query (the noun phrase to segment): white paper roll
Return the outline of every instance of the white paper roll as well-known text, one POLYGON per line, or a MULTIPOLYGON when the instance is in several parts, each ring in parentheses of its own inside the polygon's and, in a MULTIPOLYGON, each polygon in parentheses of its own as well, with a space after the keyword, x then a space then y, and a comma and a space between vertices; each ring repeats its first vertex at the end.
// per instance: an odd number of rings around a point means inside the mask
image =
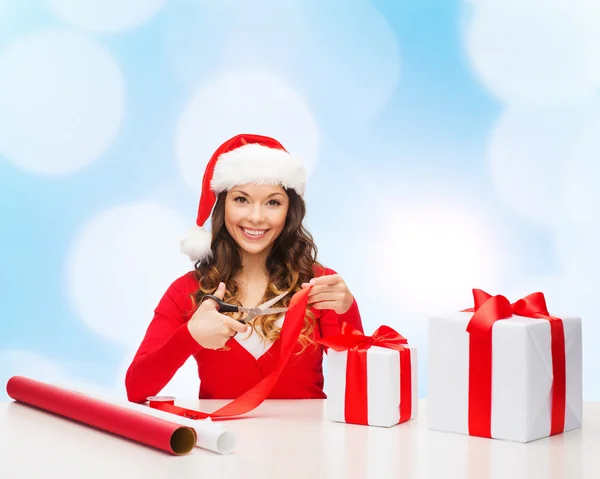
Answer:
POLYGON ((144 404, 133 403, 122 399, 116 399, 104 393, 89 389, 83 390, 81 388, 68 383, 62 383, 57 385, 106 402, 134 410, 178 424, 193 428, 197 436, 196 446, 205 449, 222 454, 229 454, 234 450, 236 443, 236 437, 232 432, 226 429, 220 424, 213 422, 210 418, 203 420, 196 420, 183 417, 167 412, 152 408, 144 404))

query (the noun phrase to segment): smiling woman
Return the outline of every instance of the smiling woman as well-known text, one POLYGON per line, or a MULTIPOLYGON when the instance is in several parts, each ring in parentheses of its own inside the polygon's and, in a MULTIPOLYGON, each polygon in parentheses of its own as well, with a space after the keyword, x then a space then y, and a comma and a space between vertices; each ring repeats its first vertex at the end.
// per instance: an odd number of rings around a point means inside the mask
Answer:
POLYGON ((282 145, 272 138, 256 135, 237 135, 221 145, 209 160, 204 177, 196 224, 181 242, 182 251, 195 262, 194 270, 175 280, 165 293, 156 308, 143 340, 126 374, 126 389, 130 401, 141 402, 161 391, 191 355, 197 360, 200 383, 199 398, 235 399, 279 368, 279 357, 287 354, 281 347, 280 334, 285 318, 279 309, 288 307, 294 294, 311 285, 302 330, 292 353, 296 358, 287 364, 269 394, 268 398, 324 398, 322 364, 324 347, 314 342, 321 337, 339 333, 342 321, 346 321, 362 331, 361 318, 356 301, 343 280, 334 270, 317 263, 317 249, 310 234, 302 224, 306 211, 304 199, 306 176, 302 162, 288 153, 282 145), (255 316, 245 325, 243 314, 218 310, 217 302, 208 295, 245 308, 253 308, 272 300, 274 310, 255 316), (202 227, 210 216, 212 231, 208 232, 202 227))
POLYGON ((225 225, 229 233, 245 253, 255 254, 269 247, 281 233, 285 225, 286 217, 289 205, 288 196, 282 186, 268 185, 256 185, 250 184, 237 187, 227 193, 225 213, 225 225))

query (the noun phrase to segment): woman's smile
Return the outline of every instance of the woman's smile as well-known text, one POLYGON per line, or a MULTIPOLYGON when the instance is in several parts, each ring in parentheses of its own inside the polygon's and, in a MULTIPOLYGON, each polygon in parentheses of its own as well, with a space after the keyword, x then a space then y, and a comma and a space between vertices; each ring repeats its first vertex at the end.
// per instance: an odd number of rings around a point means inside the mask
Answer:
POLYGON ((225 211, 224 218, 225 226, 230 235, 245 254, 254 255, 260 254, 266 256, 285 227, 287 214, 289 207, 289 198, 284 188, 279 185, 265 184, 261 185, 250 183, 235 187, 227 193, 225 201, 225 211))
POLYGON ((243 233, 245 237, 251 240, 254 240, 263 238, 269 230, 270 229, 261 229, 251 228, 240 226, 240 228, 243 233))

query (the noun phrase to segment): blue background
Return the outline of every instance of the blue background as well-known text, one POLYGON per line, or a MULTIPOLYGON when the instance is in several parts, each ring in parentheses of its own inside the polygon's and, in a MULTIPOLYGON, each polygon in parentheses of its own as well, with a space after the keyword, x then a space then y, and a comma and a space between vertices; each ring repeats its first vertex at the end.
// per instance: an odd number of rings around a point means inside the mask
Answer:
MULTIPOLYGON (((178 238, 194 223, 203 169, 214 148, 239 131, 275 136, 291 151, 305 157, 310 169, 306 223, 319 246, 319 260, 340 273, 358 300, 367 332, 384 323, 395 328, 419 349, 419 396, 427 395, 427 316, 472 306, 471 287, 506 296, 512 301, 533 291, 544 291, 551 312, 582 316, 584 327, 584 399, 599 399, 597 337, 598 205, 598 111, 600 15, 590 1, 564 15, 565 2, 444 1, 440 0, 256 2, 251 8, 239 1, 145 0, 120 9, 119 2, 33 1, 0 0, 0 305, 0 377, 24 374, 50 381, 68 381, 123 394, 123 375, 164 289, 191 265, 179 253, 178 238)), ((193 364, 187 363, 164 392, 188 396, 198 390, 193 364)))

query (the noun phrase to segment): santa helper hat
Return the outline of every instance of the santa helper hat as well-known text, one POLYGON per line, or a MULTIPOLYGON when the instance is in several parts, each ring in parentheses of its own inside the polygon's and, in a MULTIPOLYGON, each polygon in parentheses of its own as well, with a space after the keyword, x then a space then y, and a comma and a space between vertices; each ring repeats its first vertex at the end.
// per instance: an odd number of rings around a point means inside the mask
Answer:
POLYGON ((193 262, 207 260, 211 255, 212 233, 203 227, 211 215, 218 194, 239 185, 250 183, 280 185, 287 189, 293 189, 303 198, 306 185, 306 173, 302 161, 288 152, 277 140, 265 136, 249 134, 240 134, 226 141, 214 152, 207 165, 203 179, 196 223, 181 240, 181 252, 187 255, 193 262))

